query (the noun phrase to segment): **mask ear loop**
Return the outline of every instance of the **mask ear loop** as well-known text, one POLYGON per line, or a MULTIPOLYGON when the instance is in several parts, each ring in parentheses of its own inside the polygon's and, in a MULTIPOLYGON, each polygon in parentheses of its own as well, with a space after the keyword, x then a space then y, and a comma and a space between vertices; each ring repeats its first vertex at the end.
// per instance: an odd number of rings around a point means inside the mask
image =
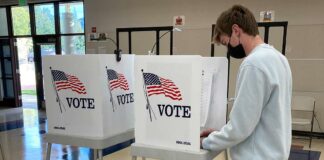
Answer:
MULTIPOLYGON (((240 33, 238 37, 239 41, 239 46, 241 44, 240 37, 240 33)), ((234 31, 232 31, 231 36, 233 32, 234 31)), ((230 36, 230 38, 231 38, 231 37, 230 36)))
POLYGON ((230 45, 231 38, 230 36, 228 41, 227 46, 230 45))
POLYGON ((238 37, 239 41, 239 45, 242 45, 240 39, 240 33, 238 37))
POLYGON ((232 31, 229 36, 229 40, 227 46, 228 48, 230 44, 231 47, 231 44, 230 43, 233 31, 232 31))

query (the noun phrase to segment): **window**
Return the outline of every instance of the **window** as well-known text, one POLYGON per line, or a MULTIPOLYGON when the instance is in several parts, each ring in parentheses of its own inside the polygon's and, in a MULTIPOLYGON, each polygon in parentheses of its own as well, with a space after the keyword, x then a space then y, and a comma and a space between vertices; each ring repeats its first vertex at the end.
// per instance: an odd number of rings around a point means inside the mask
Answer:
POLYGON ((75 54, 80 55, 85 54, 85 40, 83 35, 79 35, 81 36, 62 36, 61 39, 62 51, 62 55, 71 54, 75 54))
POLYGON ((0 25, 1 23, 0 28, 0 36, 8 36, 8 30, 7 19, 6 8, 0 8, 0 25))
POLYGON ((36 29, 36 34, 38 35, 51 34, 55 34, 55 29, 54 10, 54 5, 52 4, 48 4, 44 5, 35 5, 35 11, 36 29))
POLYGON ((4 45, 3 48, 3 57, 7 58, 10 57, 11 57, 10 46, 8 45, 4 45))
POLYGON ((6 77, 10 77, 11 79, 12 75, 12 64, 10 59, 4 59, 5 71, 5 75, 6 77))
POLYGON ((59 8, 60 16, 60 24, 61 32, 62 34, 75 33, 84 33, 84 19, 83 2, 78 2, 74 3, 64 3, 60 4, 59 8))
POLYGON ((5 80, 6 86, 5 97, 8 98, 14 98, 15 97, 14 94, 14 89, 13 80, 11 79, 7 79, 5 80))
POLYGON ((25 7, 12 7, 11 10, 12 14, 13 28, 14 34, 15 36, 24 35, 29 35, 31 34, 30 19, 29 10, 28 6, 23 6, 25 7))

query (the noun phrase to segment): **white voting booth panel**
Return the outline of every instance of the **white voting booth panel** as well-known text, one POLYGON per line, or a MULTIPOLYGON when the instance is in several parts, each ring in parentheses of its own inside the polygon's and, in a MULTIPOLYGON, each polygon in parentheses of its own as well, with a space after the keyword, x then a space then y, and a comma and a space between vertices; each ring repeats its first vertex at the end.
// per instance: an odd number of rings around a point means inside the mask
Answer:
POLYGON ((204 58, 200 56, 136 56, 135 61, 135 77, 136 81, 135 86, 135 138, 136 144, 163 147, 176 150, 180 150, 200 152, 200 127, 213 128, 220 129, 226 122, 226 104, 227 82, 227 58, 204 58), (215 89, 220 91, 215 92, 215 89))
POLYGON ((48 134, 54 134, 81 137, 98 138, 98 139, 110 137, 127 131, 134 128, 134 92, 133 88, 134 84, 134 73, 132 68, 134 64, 134 55, 123 55, 121 62, 116 62, 115 55, 67 55, 65 56, 45 56, 43 59, 43 71, 45 92, 46 108, 48 123, 48 134))
POLYGON ((223 57, 202 57, 203 67, 202 90, 201 127, 204 128, 213 128, 219 130, 226 124, 227 104, 227 90, 228 68, 228 62, 227 58, 223 57))

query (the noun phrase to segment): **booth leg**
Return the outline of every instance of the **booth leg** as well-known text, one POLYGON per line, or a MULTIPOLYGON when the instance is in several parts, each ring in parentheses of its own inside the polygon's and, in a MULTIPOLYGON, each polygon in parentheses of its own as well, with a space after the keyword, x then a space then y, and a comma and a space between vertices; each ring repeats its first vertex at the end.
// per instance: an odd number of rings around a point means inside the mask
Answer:
POLYGON ((137 160, 137 157, 136 156, 132 156, 132 160, 137 160))
POLYGON ((225 160, 229 160, 229 149, 226 149, 225 152, 225 160))
POLYGON ((98 150, 97 149, 93 149, 93 160, 97 160, 98 156, 98 150))
POLYGON ((52 143, 48 143, 47 146, 46 160, 50 160, 51 152, 52 143))
POLYGON ((2 160, 5 160, 4 154, 1 143, 0 144, 0 153, 2 160))
POLYGON ((99 160, 103 160, 102 149, 100 149, 98 150, 99 160))

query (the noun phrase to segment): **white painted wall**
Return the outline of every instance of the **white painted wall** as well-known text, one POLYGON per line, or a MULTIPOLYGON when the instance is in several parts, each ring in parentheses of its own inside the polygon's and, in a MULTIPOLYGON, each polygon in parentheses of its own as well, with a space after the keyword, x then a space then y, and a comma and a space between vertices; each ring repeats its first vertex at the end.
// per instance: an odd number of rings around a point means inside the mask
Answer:
MULTIPOLYGON (((323 11, 324 5, 324 1, 320 0, 300 1, 302 0, 247 0, 243 1, 237 0, 162 0, 164 1, 151 0, 85 0, 86 33, 90 32, 92 27, 97 27, 98 32, 108 32, 112 38, 115 39, 115 29, 121 27, 132 27, 165 26, 172 25, 173 16, 178 15, 186 15, 186 25, 181 32, 174 32, 174 50, 175 54, 199 54, 205 56, 210 56, 210 48, 211 26, 216 20, 220 13, 233 5, 238 3, 247 6, 259 20, 259 12, 263 10, 275 10, 275 21, 289 21, 287 44, 287 56, 290 62, 294 79, 294 90, 300 94, 314 96, 317 101, 316 112, 321 126, 324 128, 324 21, 323 11)), ((151 49, 155 39, 155 33, 133 33, 133 52, 137 54, 146 54, 149 49, 151 49)), ((282 29, 270 29, 270 39, 269 43, 281 50, 282 36, 282 29)), ((237 69, 241 61, 235 60, 231 62, 230 96, 234 96, 234 88, 237 69)), ((115 48, 111 42, 101 42, 99 43, 87 43, 87 49, 92 49, 97 51, 99 47, 105 47, 108 53, 112 53, 115 48)), ((169 48, 169 38, 167 34, 161 41, 161 50, 162 54, 168 54, 169 48)), ((121 49, 126 53, 128 52, 127 35, 126 33, 120 36, 121 49)), ((217 56, 225 56, 226 48, 218 45, 215 52, 217 56)), ((315 131, 320 132, 318 125, 315 125, 315 131)), ((261 36, 264 31, 261 29, 261 36)))

